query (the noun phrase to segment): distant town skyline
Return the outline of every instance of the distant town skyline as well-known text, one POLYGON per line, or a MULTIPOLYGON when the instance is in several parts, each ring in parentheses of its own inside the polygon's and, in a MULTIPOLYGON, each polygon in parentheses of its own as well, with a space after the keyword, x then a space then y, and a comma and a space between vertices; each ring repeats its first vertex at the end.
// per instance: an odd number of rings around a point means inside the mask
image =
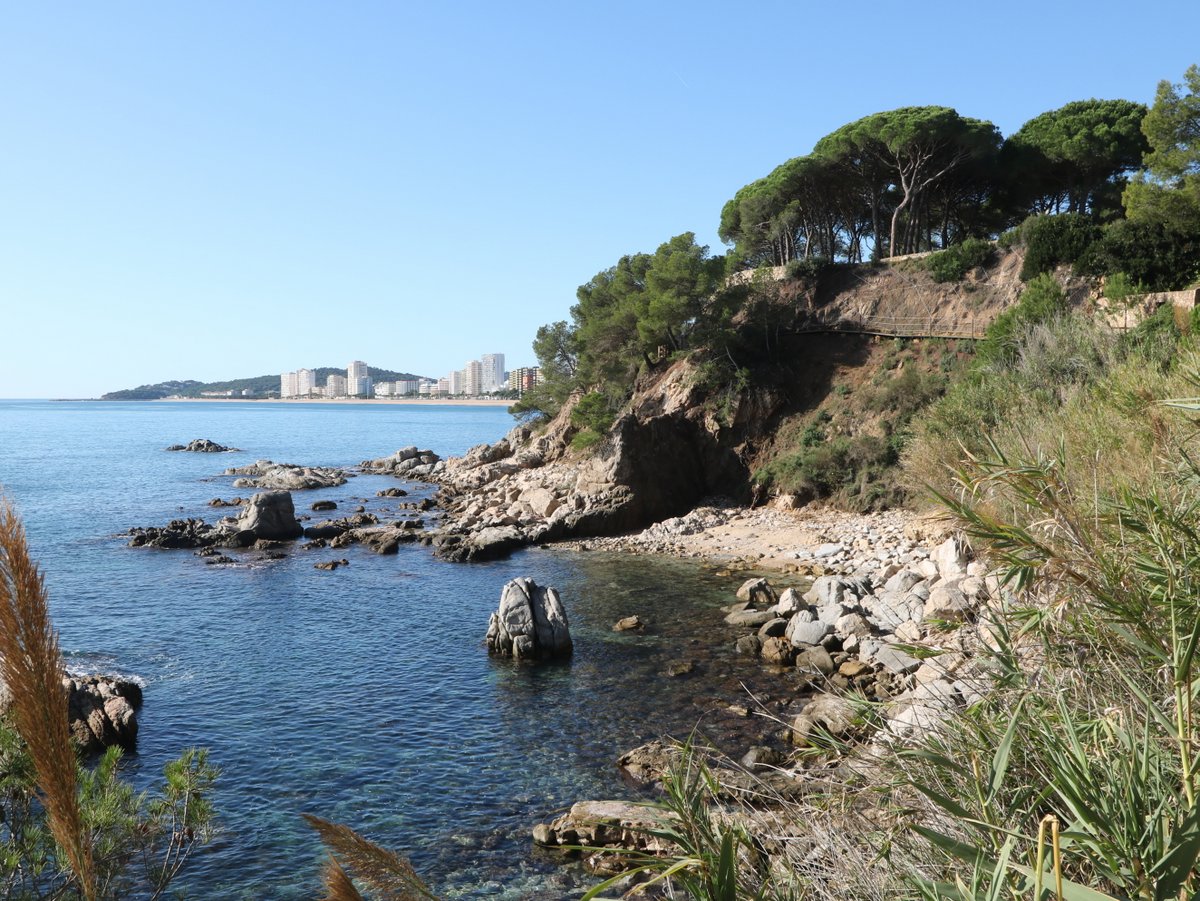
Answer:
POLYGON ((690 230, 717 254, 720 210, 739 188, 811 149, 818 138, 863 115, 907 105, 940 104, 995 123, 1006 136, 1040 113, 1089 96, 1151 102, 1159 79, 1177 80, 1197 58, 1200 7, 1191 0, 1164 0, 1152 10, 1158 26, 1120 30, 1119 64, 1110 52, 1118 25, 1137 21, 1127 3, 1051 4, 1015 0, 1001 8, 932 2, 897 14, 880 6, 857 11, 768 0, 744 11, 741 33, 727 4, 662 2, 547 7, 531 4, 394 5, 371 0, 345 7, 217 1, 204 4, 10 4, 0 38, 0 98, 5 110, 5 165, 0 168, 0 300, 6 344, 0 360, 0 397, 89 397, 120 388, 175 379, 207 381, 292 370, 303 360, 402 360, 411 371, 437 377, 483 347, 506 347, 511 361, 525 361, 538 326, 568 318, 579 286, 620 260, 690 230), (813 90, 803 73, 820 73, 839 89, 813 90), (1064 37, 1049 45, 1034 34, 1064 37))

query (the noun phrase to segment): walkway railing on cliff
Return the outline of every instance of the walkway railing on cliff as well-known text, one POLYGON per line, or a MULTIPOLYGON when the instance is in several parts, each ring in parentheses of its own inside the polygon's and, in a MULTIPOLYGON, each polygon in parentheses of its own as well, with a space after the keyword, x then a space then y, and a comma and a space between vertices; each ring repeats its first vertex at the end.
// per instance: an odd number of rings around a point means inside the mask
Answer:
POLYGON ((990 320, 976 320, 974 316, 969 319, 916 316, 912 317, 874 316, 853 317, 843 314, 825 319, 818 314, 795 330, 804 333, 853 333, 898 338, 982 339, 990 320))

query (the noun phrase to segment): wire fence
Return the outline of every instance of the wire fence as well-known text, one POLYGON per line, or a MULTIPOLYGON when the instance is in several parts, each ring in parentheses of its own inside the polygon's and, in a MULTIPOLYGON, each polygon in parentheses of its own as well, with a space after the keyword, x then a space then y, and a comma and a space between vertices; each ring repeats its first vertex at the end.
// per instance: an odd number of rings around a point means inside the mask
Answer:
POLYGON ((974 318, 913 316, 907 317, 881 316, 859 316, 840 314, 835 317, 815 317, 801 326, 796 330, 809 333, 824 332, 853 333, 901 338, 948 338, 977 340, 983 338, 989 320, 978 320, 974 318))

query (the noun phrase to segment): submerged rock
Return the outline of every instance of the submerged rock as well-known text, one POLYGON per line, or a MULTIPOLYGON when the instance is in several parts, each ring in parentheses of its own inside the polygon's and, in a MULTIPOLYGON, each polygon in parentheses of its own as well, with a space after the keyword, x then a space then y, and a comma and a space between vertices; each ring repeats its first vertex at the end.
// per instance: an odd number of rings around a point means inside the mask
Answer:
POLYGON ((566 614, 557 590, 551 587, 538 586, 531 578, 520 577, 507 582, 502 591, 498 610, 491 615, 486 640, 490 654, 521 659, 538 659, 570 656, 573 649, 566 614))

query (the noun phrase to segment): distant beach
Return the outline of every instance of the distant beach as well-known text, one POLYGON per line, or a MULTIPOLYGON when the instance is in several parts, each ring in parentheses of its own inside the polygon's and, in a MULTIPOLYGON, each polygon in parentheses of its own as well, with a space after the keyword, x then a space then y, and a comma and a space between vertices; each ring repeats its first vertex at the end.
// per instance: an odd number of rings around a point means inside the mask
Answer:
POLYGON ((338 404, 361 405, 434 405, 471 406, 511 406, 515 401, 511 399, 459 398, 422 398, 401 396, 393 398, 288 398, 218 397, 171 397, 163 398, 150 402, 184 402, 193 403, 264 402, 288 404, 338 404))

